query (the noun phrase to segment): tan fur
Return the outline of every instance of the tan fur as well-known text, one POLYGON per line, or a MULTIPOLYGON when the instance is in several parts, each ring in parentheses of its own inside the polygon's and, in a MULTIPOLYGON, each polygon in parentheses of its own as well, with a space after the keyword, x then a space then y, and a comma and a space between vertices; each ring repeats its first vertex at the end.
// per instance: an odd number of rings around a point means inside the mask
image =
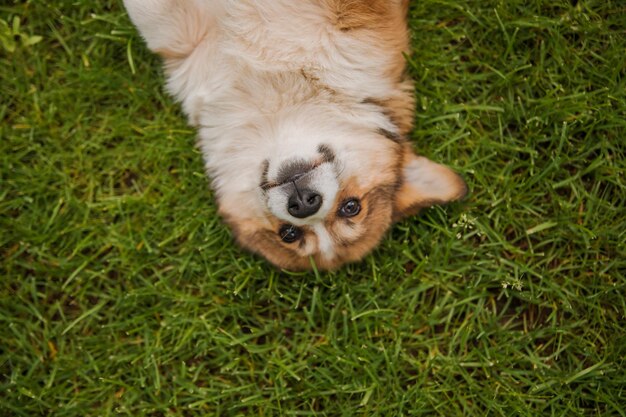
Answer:
POLYGON ((407 79, 400 84, 400 90, 398 93, 382 99, 367 99, 366 101, 370 102, 379 106, 385 114, 398 129, 400 135, 406 135, 412 130, 414 122, 414 115, 415 99, 412 92, 413 86, 413 80, 407 79))
MULTIPOLYGON (((406 7, 393 0, 321 0, 331 13, 333 22, 338 29, 347 35, 362 39, 371 46, 370 53, 375 54, 379 53, 386 54, 391 58, 386 67, 381 69, 384 76, 398 81, 402 80, 405 67, 404 53, 409 53, 409 39, 405 21, 406 15, 406 7), (390 54, 390 50, 396 52, 390 54)), ((394 97, 386 97, 385 100, 390 100, 394 97)))
POLYGON ((387 77, 398 80, 398 89, 391 95, 384 97, 370 98, 369 101, 380 106, 392 121, 399 128, 401 135, 405 135, 413 128, 414 108, 413 81, 404 75, 405 67, 404 53, 409 54, 408 34, 406 29, 405 18, 409 4, 408 0, 403 0, 399 7, 397 1, 391 0, 322 0, 333 14, 333 20, 338 29, 344 32, 351 32, 350 36, 362 37, 364 39, 371 38, 372 54, 379 50, 383 52, 397 51, 391 55, 394 59, 389 62, 383 74, 387 77))
POLYGON ((331 13, 333 17, 333 22, 340 30, 345 31, 360 29, 369 29, 378 28, 382 26, 388 26, 391 17, 396 14, 392 2, 385 0, 372 0, 368 1, 350 0, 324 0, 325 5, 331 13))
MULTIPOLYGON (((331 267, 335 267, 343 263, 358 260, 368 253, 378 244, 384 233, 389 227, 392 221, 392 208, 389 203, 393 198, 395 187, 395 183, 383 183, 365 188, 352 188, 356 181, 352 180, 343 193, 344 196, 359 196, 362 204, 361 212, 357 216, 347 219, 339 217, 333 213, 327 221, 328 228, 337 245, 337 258, 331 267)), ((343 198, 337 201, 342 203, 343 198)))

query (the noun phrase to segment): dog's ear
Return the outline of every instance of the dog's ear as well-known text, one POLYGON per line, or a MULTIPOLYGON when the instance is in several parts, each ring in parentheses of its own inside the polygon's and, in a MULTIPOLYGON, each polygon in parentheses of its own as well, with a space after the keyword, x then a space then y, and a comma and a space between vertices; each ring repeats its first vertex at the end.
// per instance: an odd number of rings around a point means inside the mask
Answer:
POLYGON ((467 194, 467 185, 460 176, 448 167, 434 162, 425 157, 416 155, 407 144, 404 153, 401 184, 395 195, 394 214, 394 222, 407 216, 415 214, 422 208, 438 204, 442 204, 461 199, 467 194))

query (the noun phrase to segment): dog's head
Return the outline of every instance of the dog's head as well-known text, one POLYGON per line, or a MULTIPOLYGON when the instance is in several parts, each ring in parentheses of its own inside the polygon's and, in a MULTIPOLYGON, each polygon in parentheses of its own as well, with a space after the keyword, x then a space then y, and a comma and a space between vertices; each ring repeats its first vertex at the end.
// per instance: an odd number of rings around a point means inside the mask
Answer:
POLYGON ((384 130, 371 131, 355 129, 345 129, 330 136, 325 132, 308 133, 306 141, 277 140, 271 151, 258 160, 258 185, 254 194, 229 193, 227 189, 219 192, 220 212, 233 229, 236 238, 243 247, 262 255, 278 267, 293 270, 311 269, 311 259, 319 269, 333 269, 347 262, 359 260, 374 248, 393 222, 417 212, 420 208, 463 198, 466 192, 465 182, 450 169, 414 153, 409 145, 397 135, 384 130))

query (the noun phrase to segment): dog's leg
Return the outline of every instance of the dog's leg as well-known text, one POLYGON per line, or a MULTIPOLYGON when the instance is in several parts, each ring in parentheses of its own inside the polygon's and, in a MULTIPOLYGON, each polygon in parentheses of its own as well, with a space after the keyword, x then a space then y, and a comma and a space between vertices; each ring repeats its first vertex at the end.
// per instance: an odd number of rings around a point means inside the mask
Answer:
POLYGON ((166 58, 183 58, 189 55, 193 50, 207 35, 214 25, 215 16, 218 12, 221 2, 219 1, 181 0, 124 0, 125 6, 131 19, 145 39, 149 48, 155 52, 166 58))
POLYGON ((324 4, 331 12, 335 16, 335 24, 340 30, 345 31, 367 27, 380 26, 388 25, 395 21, 401 25, 404 25, 404 18, 408 12, 409 0, 323 0, 324 4))

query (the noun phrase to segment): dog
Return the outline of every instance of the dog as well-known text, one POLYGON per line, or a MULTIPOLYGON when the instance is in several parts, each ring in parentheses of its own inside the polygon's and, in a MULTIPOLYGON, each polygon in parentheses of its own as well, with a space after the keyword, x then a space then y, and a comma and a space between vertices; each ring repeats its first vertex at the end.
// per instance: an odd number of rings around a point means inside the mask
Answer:
POLYGON ((163 58, 168 90, 182 106, 190 124, 198 129, 198 141, 223 220, 230 226, 237 242, 243 247, 266 258, 277 267, 291 270, 332 269, 361 259, 376 246, 393 223, 426 207, 462 199, 468 190, 464 180, 451 169, 414 153, 406 137, 412 128, 414 111, 413 83, 406 74, 404 54, 409 50, 407 23, 408 0, 124 0, 130 18, 150 48, 163 58))

